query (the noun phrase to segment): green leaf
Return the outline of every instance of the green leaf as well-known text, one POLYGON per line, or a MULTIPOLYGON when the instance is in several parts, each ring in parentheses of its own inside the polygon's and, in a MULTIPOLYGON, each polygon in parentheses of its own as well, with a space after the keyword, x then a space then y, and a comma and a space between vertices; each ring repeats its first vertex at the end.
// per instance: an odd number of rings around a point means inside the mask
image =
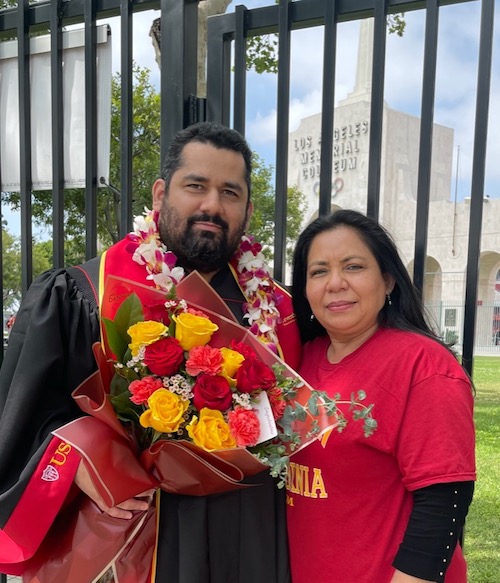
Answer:
POLYGON ((110 388, 110 396, 114 397, 123 393, 126 392, 130 395, 130 393, 128 390, 129 383, 126 378, 122 376, 117 373, 113 377, 111 381, 110 388))
POLYGON ((318 395, 313 393, 308 400, 308 402, 307 407, 312 415, 316 416, 319 414, 318 403, 318 395))
POLYGON ((142 412, 141 408, 130 401, 130 392, 127 390, 123 392, 109 398, 119 418, 121 419, 137 421, 138 418, 142 412))
POLYGON ((138 322, 143 321, 144 316, 141 302, 136 294, 131 294, 121 304, 116 313, 114 320, 106 318, 101 318, 104 324, 109 345, 112 351, 120 362, 122 362, 130 341, 130 337, 127 332, 130 326, 138 322))

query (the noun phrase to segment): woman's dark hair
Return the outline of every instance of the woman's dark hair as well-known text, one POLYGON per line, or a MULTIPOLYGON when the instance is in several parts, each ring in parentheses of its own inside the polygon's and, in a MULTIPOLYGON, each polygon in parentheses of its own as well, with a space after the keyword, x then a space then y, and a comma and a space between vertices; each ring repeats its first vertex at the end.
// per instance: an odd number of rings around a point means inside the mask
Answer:
POLYGON ((172 175, 178 170, 182 163, 182 153, 185 146, 192 142, 196 142, 210 145, 218 149, 224 149, 236 152, 241 154, 245 163, 245 179, 248 190, 248 201, 250 201, 251 185, 252 157, 252 153, 244 137, 238 132, 225 126, 212 122, 199 122, 179 131, 174 137, 171 142, 164 160, 162 172, 162 177, 165 182, 165 191, 168 192, 172 175))
POLYGON ((426 321, 423 304, 404 266, 392 237, 384 228, 373 219, 353 210, 339 210, 331 215, 318 218, 305 228, 298 240, 294 251, 292 291, 294 309, 303 343, 318 336, 325 335, 326 331, 315 318, 311 320, 312 311, 305 294, 306 287, 308 254, 313 240, 321 233, 343 227, 354 229, 365 244, 371 251, 377 262, 383 275, 391 275, 395 282, 394 288, 390 294, 392 305, 385 304, 379 314, 379 326, 417 332, 443 343, 426 321))

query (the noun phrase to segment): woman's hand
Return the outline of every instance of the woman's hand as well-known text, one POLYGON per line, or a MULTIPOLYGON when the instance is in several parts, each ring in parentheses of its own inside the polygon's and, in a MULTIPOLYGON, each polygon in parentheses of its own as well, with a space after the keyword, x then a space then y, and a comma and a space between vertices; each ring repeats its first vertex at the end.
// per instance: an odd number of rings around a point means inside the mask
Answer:
POLYGON ((89 473, 82 459, 79 465, 73 482, 88 496, 95 502, 102 512, 106 513, 110 516, 128 520, 133 517, 132 511, 143 511, 147 510, 154 494, 154 490, 147 491, 134 498, 131 498, 113 507, 107 506, 94 485, 92 481, 89 473))

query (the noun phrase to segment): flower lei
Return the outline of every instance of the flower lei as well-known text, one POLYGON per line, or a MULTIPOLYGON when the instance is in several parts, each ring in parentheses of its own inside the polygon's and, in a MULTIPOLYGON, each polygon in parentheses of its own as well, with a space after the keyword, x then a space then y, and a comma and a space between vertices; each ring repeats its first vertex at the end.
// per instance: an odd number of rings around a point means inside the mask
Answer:
MULTIPOLYGON (((262 246, 252 236, 244 235, 234 257, 239 285, 247 301, 243 304, 244 316, 250 324, 250 332, 276 352, 278 342, 276 327, 280 320, 274 283, 269 273, 264 256, 261 252, 262 246)), ((185 272, 183 268, 176 265, 177 259, 176 255, 167 249, 160 239, 157 225, 159 213, 145 208, 145 213, 134 218, 134 231, 126 236, 131 241, 127 248, 132 254, 133 261, 145 266, 147 274, 146 279, 154 282, 156 288, 168 292, 184 278, 185 272)))

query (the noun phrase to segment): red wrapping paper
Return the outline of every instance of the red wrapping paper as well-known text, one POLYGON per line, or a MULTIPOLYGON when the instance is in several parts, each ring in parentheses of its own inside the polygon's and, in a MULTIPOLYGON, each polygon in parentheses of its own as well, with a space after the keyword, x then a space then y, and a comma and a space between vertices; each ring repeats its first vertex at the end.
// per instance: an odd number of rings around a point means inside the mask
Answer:
MULTIPOLYGON (((77 420, 54 432, 80 451, 90 472, 96 487, 105 500, 118 503, 149 488, 148 481, 142 474, 141 469, 150 474, 152 484, 156 480, 158 485, 167 492, 201 496, 249 487, 241 482, 243 478, 263 471, 268 468, 245 449, 240 448, 215 452, 207 452, 189 441, 181 440, 160 440, 139 456, 134 443, 129 439, 131 457, 136 455, 136 460, 127 461, 127 481, 120 473, 121 462, 113 462, 111 456, 125 459, 125 449, 128 436, 107 398, 112 375, 109 362, 97 344, 94 349, 99 369, 73 392, 73 396, 82 410, 115 432, 116 437, 109 431, 103 431, 103 437, 92 439, 85 435, 86 431, 79 431, 79 426, 90 422, 95 428, 95 423, 84 419, 77 420), (134 492, 131 490, 148 485, 134 492)), ((211 338, 210 345, 216 347, 230 346, 232 340, 248 344, 263 362, 270 366, 276 363, 282 365, 285 374, 296 379, 298 375, 246 329, 235 322, 227 306, 200 275, 194 271, 177 286, 177 296, 185 299, 189 306, 204 312, 219 328, 211 338), (202 306, 195 301, 203 301, 202 306)), ((144 305, 157 305, 164 302, 165 294, 154 289, 131 281, 111 276, 107 280, 102 307, 102 317, 113 318, 120 304, 132 293, 136 293, 144 305)), ((311 428, 313 418, 309 416, 306 421, 297 426, 304 446, 313 440, 306 437, 311 428)), ((304 385, 297 395, 297 401, 303 403, 307 400, 311 389, 303 380, 304 385)), ((326 415, 319 419, 321 428, 330 428, 333 422, 326 415)))
POLYGON ((147 512, 136 512, 131 520, 113 518, 101 512, 97 506, 86 496, 80 495, 77 500, 60 513, 37 553, 27 564, 23 573, 23 583, 94 583, 111 567, 115 573, 115 583, 149 583, 156 533, 156 510, 153 505, 147 512))

